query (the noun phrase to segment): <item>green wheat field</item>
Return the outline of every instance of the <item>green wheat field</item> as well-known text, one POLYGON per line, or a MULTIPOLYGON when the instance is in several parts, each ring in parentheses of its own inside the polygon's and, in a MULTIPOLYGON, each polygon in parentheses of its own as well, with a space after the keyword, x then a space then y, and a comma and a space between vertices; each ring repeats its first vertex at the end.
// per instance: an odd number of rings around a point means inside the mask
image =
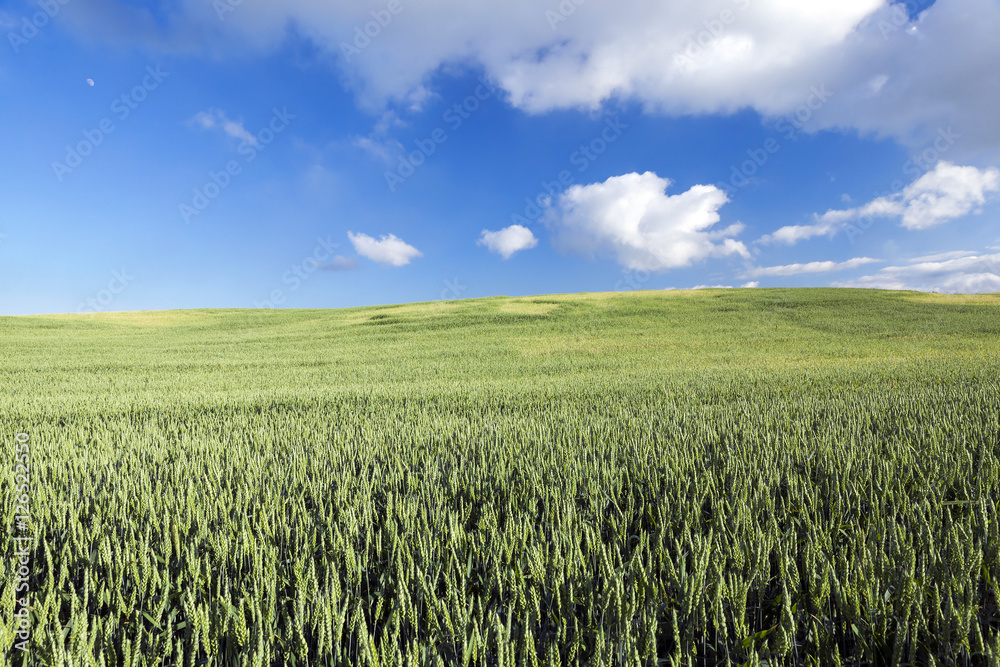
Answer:
POLYGON ((0 318, 0 422, 8 473, 4 475, 3 586, 0 601, 0 664, 80 666, 313 665, 545 665, 998 665, 1000 658, 1000 295, 962 296, 833 289, 745 289, 508 297, 336 310, 205 310, 0 318), (34 535, 30 552, 30 651, 18 650, 15 589, 19 568, 14 537, 34 535), (30 489, 24 497, 15 485, 15 436, 30 435, 30 489), (16 525, 17 505, 29 501, 27 533, 16 525))

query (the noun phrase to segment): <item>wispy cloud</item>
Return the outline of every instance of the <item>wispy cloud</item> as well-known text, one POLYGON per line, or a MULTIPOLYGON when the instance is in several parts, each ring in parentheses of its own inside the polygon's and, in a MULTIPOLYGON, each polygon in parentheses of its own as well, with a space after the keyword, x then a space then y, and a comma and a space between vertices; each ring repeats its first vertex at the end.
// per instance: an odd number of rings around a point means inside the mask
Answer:
POLYGON ((317 267, 324 270, 337 271, 347 271, 357 269, 359 265, 357 259, 337 255, 328 262, 315 264, 317 267))
MULTIPOLYGON (((917 257, 905 261, 912 263, 936 262, 964 258, 981 254, 976 251, 963 251, 950 251, 917 257)), ((987 248, 990 249, 1000 250, 1000 248, 987 248)))
POLYGON ((428 101, 429 101, 439 96, 423 84, 417 86, 406 96, 405 101, 408 110, 415 113, 422 112, 428 101))
POLYGON ((919 261, 927 258, 915 258, 910 265, 902 266, 889 266, 882 269, 877 273, 853 280, 833 283, 837 287, 852 287, 949 293, 981 293, 1000 292, 1000 254, 970 256, 939 261, 919 261))
POLYGON ((818 236, 832 237, 855 221, 879 218, 899 218, 902 227, 913 230, 926 229, 964 216, 986 203, 991 194, 1000 192, 1000 168, 981 169, 970 166, 958 166, 942 160, 931 170, 894 195, 879 197, 859 207, 840 210, 828 210, 825 214, 815 216, 816 224, 787 226, 761 238, 760 243, 780 243, 789 245, 818 236))
POLYGON ((366 136, 353 136, 352 141, 353 145, 380 159, 388 161, 396 154, 403 150, 402 143, 390 136, 392 128, 405 127, 406 123, 399 118, 395 111, 390 110, 385 112, 375 124, 370 134, 366 136))
POLYGON ((776 266, 754 268, 744 273, 742 277, 746 278, 759 277, 791 276, 803 274, 826 273, 851 269, 868 264, 880 262, 881 260, 865 257, 849 259, 843 262, 825 261, 817 261, 806 263, 798 263, 776 266))
POLYGON ((211 109, 208 111, 202 111, 196 114, 191 120, 192 123, 204 129, 219 129, 229 136, 235 138, 253 145, 257 145, 258 141, 244 126, 242 120, 238 121, 233 120, 227 117, 223 111, 215 109, 211 109))
MULTIPOLYGON (((724 285, 720 284, 716 285, 710 285, 704 284, 693 287, 692 290, 710 289, 734 289, 755 288, 759 287, 759 283, 755 281, 745 283, 737 287, 730 285, 724 285)), ((675 289, 673 288, 665 288, 668 289, 675 289)))

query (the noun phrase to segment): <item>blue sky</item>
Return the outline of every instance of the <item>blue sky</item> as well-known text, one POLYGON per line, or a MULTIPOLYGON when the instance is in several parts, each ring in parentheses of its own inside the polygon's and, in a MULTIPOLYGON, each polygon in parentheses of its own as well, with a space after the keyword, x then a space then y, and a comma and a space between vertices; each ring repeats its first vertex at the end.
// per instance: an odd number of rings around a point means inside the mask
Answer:
POLYGON ((0 314, 218 307, 337 307, 487 296, 715 286, 850 286, 954 292, 1000 292, 1000 76, 999 7, 994 0, 947 0, 890 4, 876 0, 712 0, 696 3, 579 0, 486 2, 379 0, 372 2, 229 0, 141 3, 122 0, 17 0, 0 5, 0 123, 0 314))

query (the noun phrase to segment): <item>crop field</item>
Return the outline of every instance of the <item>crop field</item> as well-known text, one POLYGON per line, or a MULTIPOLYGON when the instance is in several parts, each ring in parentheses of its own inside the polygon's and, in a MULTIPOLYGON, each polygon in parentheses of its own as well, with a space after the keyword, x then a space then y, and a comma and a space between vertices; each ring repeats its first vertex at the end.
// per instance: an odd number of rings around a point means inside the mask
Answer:
POLYGON ((5 455, 0 664, 101 666, 291 665, 491 665, 998 665, 1000 653, 1000 295, 965 296, 831 289, 744 289, 497 298, 337 310, 210 310, 0 318, 0 425, 5 455), (27 450, 28 488, 15 475, 16 452, 27 450), (14 617, 15 601, 30 595, 30 620, 14 617), (13 647, 27 624, 29 657, 13 647))

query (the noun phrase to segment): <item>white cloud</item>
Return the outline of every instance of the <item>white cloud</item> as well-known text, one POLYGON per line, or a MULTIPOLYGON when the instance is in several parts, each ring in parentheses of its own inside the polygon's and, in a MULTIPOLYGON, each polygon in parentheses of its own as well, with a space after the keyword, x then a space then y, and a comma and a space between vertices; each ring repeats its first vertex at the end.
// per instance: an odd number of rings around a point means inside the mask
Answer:
POLYGON ((972 166, 958 166, 941 160, 935 167, 894 195, 880 197, 858 207, 841 210, 828 210, 825 214, 815 216, 816 224, 787 226, 761 238, 760 243, 782 243, 790 245, 817 236, 833 236, 857 220, 869 222, 876 218, 896 217, 900 219, 901 226, 908 229, 925 229, 965 216, 987 202, 990 195, 1000 191, 1000 170, 995 167, 981 170, 972 166))
POLYGON ((428 87, 423 85, 419 85, 408 93, 405 100, 405 105, 408 110, 415 113, 421 112, 429 101, 439 96, 428 87))
POLYGON ((412 258, 422 257, 422 253, 392 234, 382 236, 377 240, 372 237, 362 233, 355 234, 349 231, 348 236, 356 251, 360 255, 378 263, 396 266, 401 266, 409 264, 412 258))
POLYGON ((498 82, 514 105, 533 113, 565 108, 594 108, 615 97, 633 101, 652 111, 678 114, 732 112, 749 107, 774 118, 803 109, 806 129, 850 127, 879 136, 890 136, 920 151, 933 141, 939 125, 954 125, 963 135, 953 154, 962 160, 980 152, 1000 157, 1000 128, 994 113, 1000 105, 1000 80, 997 76, 995 35, 1000 24, 1000 5, 994 0, 952 0, 936 2, 911 22, 904 4, 877 0, 704 0, 696 3, 626 0, 617 3, 522 0, 441 0, 431 3, 402 2, 403 11, 383 27, 370 23, 382 4, 298 0, 244 3, 220 19, 216 5, 199 0, 181 0, 167 20, 124 0, 101 0, 66 17, 82 36, 99 42, 128 40, 177 51, 240 52, 248 48, 279 49, 290 30, 309 39, 339 62, 345 79, 365 105, 377 107, 389 100, 418 109, 436 75, 458 69, 481 69, 498 82), (813 109, 806 107, 812 86, 826 85, 833 95, 813 109), (375 25, 359 53, 348 59, 343 52, 368 25, 375 25))
MULTIPOLYGON (((858 25, 882 5, 884 0, 819 0, 808 4, 787 0, 708 0, 698 3, 670 3, 636 0, 613 4, 589 3, 576 7, 571 16, 552 27, 546 13, 550 5, 532 0, 496 0, 470 4, 461 0, 408 6, 390 27, 393 33, 374 37, 361 55, 341 63, 363 97, 370 100, 391 99, 404 100, 444 65, 462 63, 480 66, 506 90, 513 105, 533 113, 565 108, 595 108, 613 97, 629 98, 655 109, 673 113, 732 111, 751 105, 766 113, 786 113, 803 103, 820 79, 808 70, 830 60, 858 25)), ((355 27, 372 20, 365 8, 307 0, 245 8, 229 17, 244 30, 270 33, 271 42, 280 40, 280 28, 291 18, 301 32, 332 52, 340 52, 342 43, 352 43, 355 27)), ((868 85, 870 74, 859 85, 868 85)))
POLYGON ((934 146, 939 129, 954 127, 961 135, 956 144, 948 150, 949 159, 971 162, 983 161, 993 163, 1000 159, 1000 126, 994 121, 1000 98, 1000 79, 993 64, 996 60, 995 34, 1000 24, 1000 5, 994 0, 951 0, 935 3, 910 24, 906 22, 906 9, 903 3, 887 4, 868 19, 841 50, 842 62, 827 66, 830 76, 823 79, 839 93, 817 118, 817 125, 824 127, 855 127, 865 134, 872 133, 879 137, 892 137, 919 152, 934 146), (878 94, 872 95, 854 85, 863 72, 887 76, 878 94))
POLYGON ((872 263, 876 263, 882 260, 865 257, 849 259, 843 262, 819 261, 768 267, 760 267, 752 269, 746 272, 742 277, 787 276, 814 273, 825 273, 846 270, 872 263))
POLYGON ((924 175, 905 189, 902 198, 905 203, 905 208, 902 214, 902 226, 909 229, 924 229, 965 215, 975 208, 985 203, 987 194, 1000 191, 1000 169, 994 168, 981 171, 971 166, 958 166, 945 162, 939 162, 935 169, 924 175))
MULTIPOLYGON (((940 262, 944 260, 959 259, 978 255, 979 253, 975 251, 949 251, 918 257, 905 260, 911 263, 940 262)), ((987 248, 989 249, 1000 250, 1000 248, 987 248)))
POLYGON ((389 139, 381 140, 372 136, 363 137, 359 136, 354 138, 353 144, 373 156, 385 161, 389 161, 393 151, 402 149, 402 144, 398 141, 389 139))
POLYGON ((818 236, 832 237, 842 229, 842 225, 820 220, 816 225, 795 225, 782 227, 775 231, 760 238, 758 242, 766 244, 781 243, 779 244, 793 245, 799 242, 818 236))
POLYGON ((226 134, 231 137, 248 143, 252 145, 257 145, 257 139, 248 131, 245 128, 242 121, 234 121, 228 118, 223 111, 212 109, 213 110, 199 112, 190 120, 204 129, 220 129, 226 134))
POLYGON ((738 224, 716 231, 710 230, 720 219, 718 211, 728 200, 725 193, 713 185, 695 185, 682 194, 667 195, 666 191, 672 182, 651 172, 632 173, 610 178, 602 183, 573 186, 561 194, 556 205, 548 210, 546 220, 554 232, 554 243, 557 249, 590 258, 611 255, 624 267, 634 270, 660 271, 687 266, 705 258, 737 254, 749 258, 749 253, 743 243, 727 237, 738 234, 743 228, 738 224))
MULTIPOLYGON (((738 288, 730 285, 706 285, 698 285, 692 288, 692 290, 713 289, 736 289, 738 288)), ((739 286, 739 289, 751 288, 755 288, 759 287, 759 283, 755 281, 743 284, 739 286)), ((665 288, 669 290, 674 288, 665 288)))
POLYGON ((833 283, 837 287, 853 287, 950 293, 985 293, 1000 292, 1000 254, 992 254, 937 261, 925 261, 902 266, 888 266, 873 275, 864 276, 855 280, 833 283))
POLYGON ((531 230, 521 225, 512 225, 495 232, 484 229, 477 245, 485 245, 491 252, 501 255, 504 259, 508 259, 516 252, 527 249, 534 248, 538 242, 531 230))

